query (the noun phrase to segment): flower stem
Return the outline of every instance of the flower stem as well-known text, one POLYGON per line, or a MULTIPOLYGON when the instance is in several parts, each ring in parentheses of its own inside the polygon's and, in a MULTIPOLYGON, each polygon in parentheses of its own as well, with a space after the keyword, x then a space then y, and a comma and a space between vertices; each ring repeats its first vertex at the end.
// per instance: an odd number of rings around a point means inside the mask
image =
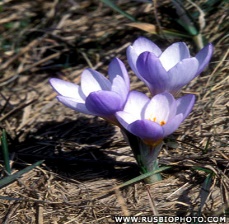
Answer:
MULTIPOLYGON (((138 137, 125 130, 122 130, 124 137, 130 146, 133 152, 141 173, 143 174, 148 173, 148 172, 157 170, 159 168, 158 164, 158 160, 157 158, 159 154, 163 144, 162 141, 154 146, 148 145, 146 144, 138 137)), ((145 182, 149 184, 152 183, 159 181, 162 179, 160 174, 158 173, 157 173, 145 179, 145 182)))

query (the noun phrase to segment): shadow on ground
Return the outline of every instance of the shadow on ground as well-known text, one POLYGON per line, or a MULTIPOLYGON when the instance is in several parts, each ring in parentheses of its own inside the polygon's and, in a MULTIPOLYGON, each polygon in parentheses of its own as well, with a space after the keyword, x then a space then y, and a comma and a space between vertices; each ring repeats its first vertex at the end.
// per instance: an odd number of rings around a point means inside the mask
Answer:
POLYGON ((34 133, 29 134, 23 143, 11 144, 15 147, 10 148, 10 152, 15 154, 15 162, 22 162, 33 163, 39 160, 45 160, 45 164, 56 173, 66 173, 71 176, 80 172, 84 175, 77 175, 77 180, 82 181, 95 178, 102 175, 103 178, 118 178, 127 177, 139 175, 137 165, 133 162, 117 161, 116 156, 122 156, 120 152, 114 149, 125 146, 125 142, 121 139, 117 140, 115 134, 115 127, 104 121, 98 118, 79 117, 76 121, 65 120, 65 122, 49 122, 42 124, 40 128, 34 133))

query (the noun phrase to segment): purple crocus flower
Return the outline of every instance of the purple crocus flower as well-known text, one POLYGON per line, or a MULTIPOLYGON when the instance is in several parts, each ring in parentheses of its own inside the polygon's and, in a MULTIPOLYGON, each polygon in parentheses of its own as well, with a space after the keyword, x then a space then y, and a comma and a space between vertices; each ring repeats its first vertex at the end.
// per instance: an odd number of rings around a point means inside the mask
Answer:
POLYGON ((129 91, 130 86, 129 77, 126 69, 122 61, 115 57, 111 62, 109 66, 108 72, 109 80, 100 73, 96 71, 91 69, 87 69, 82 73, 81 80, 81 86, 65 81, 55 78, 51 78, 50 81, 51 86, 56 90, 58 94, 57 99, 66 106, 74 110, 84 113, 93 115, 100 116, 116 124, 115 112, 122 110, 125 104, 129 91))
POLYGON ((134 72, 148 87, 153 95, 167 91, 175 95, 183 86, 187 84, 193 79, 201 73, 209 62, 213 52, 213 48, 212 44, 206 45, 203 49, 199 51, 195 57, 191 57, 188 48, 184 42, 178 42, 171 45, 163 52, 161 50, 158 46, 151 41, 143 37, 139 37, 133 44, 127 48, 127 56, 129 64, 131 68, 134 72))
POLYGON ((145 143, 149 145, 154 146, 160 143, 164 137, 169 135, 174 132, 188 115, 192 109, 195 101, 195 96, 191 94, 188 94, 178 99, 174 99, 173 95, 167 92, 155 95, 151 100, 144 94, 136 91, 132 91, 129 95, 125 106, 123 111, 116 112, 116 116, 121 125, 128 131, 133 134, 141 138, 145 143))

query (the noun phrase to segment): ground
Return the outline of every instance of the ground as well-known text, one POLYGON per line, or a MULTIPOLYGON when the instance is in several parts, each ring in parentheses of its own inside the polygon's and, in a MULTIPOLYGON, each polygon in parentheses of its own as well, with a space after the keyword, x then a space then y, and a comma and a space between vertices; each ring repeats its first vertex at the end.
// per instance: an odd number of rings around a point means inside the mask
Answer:
MULTIPOLYGON (((87 0, 83 1, 71 0, 27 1, 6 0, 0 3, 0 117, 0 131, 6 130, 11 162, 12 174, 40 160, 45 162, 0 189, 0 223, 110 223, 114 215, 151 216, 156 214, 186 216, 199 211, 205 216, 213 215, 218 216, 228 213, 229 204, 228 129, 228 66, 227 5, 227 1, 184 1, 184 7, 193 15, 198 15, 198 11, 206 15, 196 24, 205 24, 200 32, 206 43, 212 42, 215 48, 213 57, 207 69, 187 86, 183 88, 180 94, 193 93, 198 97, 193 111, 172 137, 173 141, 167 139, 159 158, 160 166, 170 165, 172 169, 162 172, 163 180, 149 186, 140 181, 122 188, 117 186, 139 175, 139 171, 131 151, 118 128, 99 118, 82 114, 65 107, 56 100, 56 94, 50 86, 48 81, 52 76, 79 84, 82 71, 89 67, 107 75, 107 67, 112 57, 119 57, 127 66, 126 49, 138 36, 146 36, 164 49, 172 43, 178 41, 185 41, 190 48, 191 54, 195 55, 198 50, 196 43, 191 38, 169 37, 147 32, 128 25, 132 21, 123 15, 111 9, 102 1, 87 0)), ((174 10, 171 1, 154 1, 154 4, 128 0, 124 1, 115 1, 118 6, 141 22, 152 24, 167 29, 173 28, 182 33, 186 32, 174 20, 174 10)), ((138 80, 127 65, 131 78, 131 88, 148 92, 143 83, 138 80)), ((1 156, 1 167, 2 181, 6 175, 1 156)))

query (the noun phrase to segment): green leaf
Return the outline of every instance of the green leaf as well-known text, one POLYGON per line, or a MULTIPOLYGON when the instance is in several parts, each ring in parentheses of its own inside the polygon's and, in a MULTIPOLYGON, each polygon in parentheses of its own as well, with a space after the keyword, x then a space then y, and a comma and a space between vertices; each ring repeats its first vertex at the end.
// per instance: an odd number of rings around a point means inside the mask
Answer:
POLYGON ((99 0, 101 1, 107 5, 114 10, 118 12, 123 15, 129 19, 133 21, 136 21, 136 19, 129 14, 118 7, 113 1, 109 0, 99 0))
POLYGON ((193 19, 185 9, 182 4, 179 0, 172 0, 172 2, 174 6, 176 9, 177 15, 179 16, 179 20, 178 18, 177 21, 190 35, 194 36, 198 35, 199 31, 199 30, 196 26, 195 21, 194 23, 193 19))
POLYGON ((143 174, 136 177, 116 187, 118 188, 122 188, 124 187, 140 181, 153 175, 161 172, 171 168, 171 166, 163 166, 165 167, 160 167, 159 169, 143 174))
POLYGON ((38 166, 44 162, 44 160, 41 160, 25 168, 24 169, 17 172, 0 180, 0 189, 5 186, 13 182, 22 175, 28 172, 33 169, 37 166, 38 166))

